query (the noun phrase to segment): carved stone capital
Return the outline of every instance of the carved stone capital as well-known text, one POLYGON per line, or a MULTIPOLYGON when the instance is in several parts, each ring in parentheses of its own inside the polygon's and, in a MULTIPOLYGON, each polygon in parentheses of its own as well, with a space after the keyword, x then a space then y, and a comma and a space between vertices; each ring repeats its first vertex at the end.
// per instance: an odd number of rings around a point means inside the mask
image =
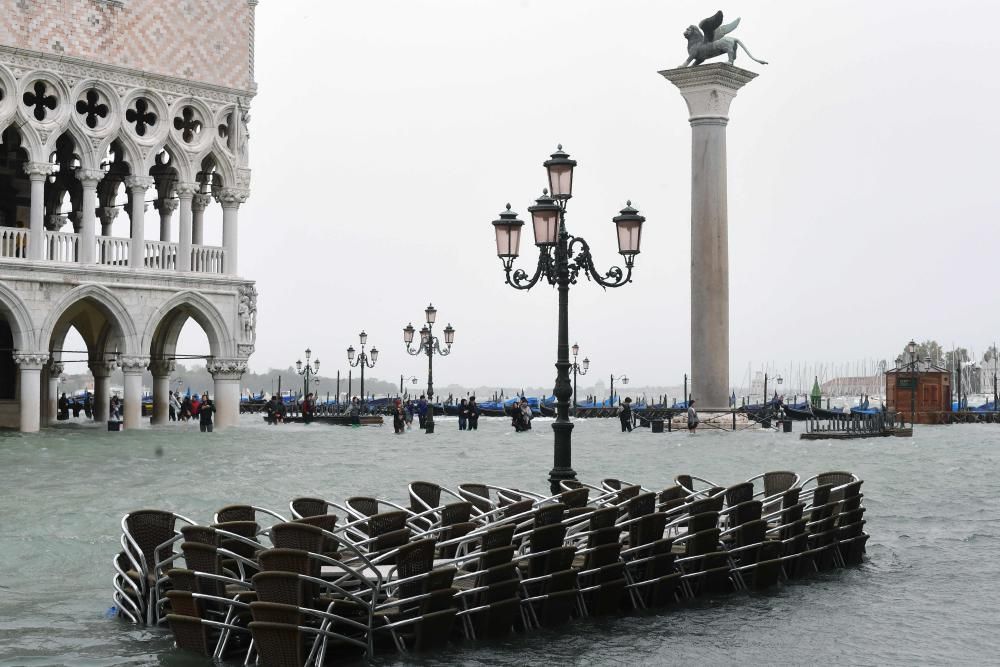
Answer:
POLYGON ((192 199, 192 210, 198 212, 204 211, 211 202, 212 198, 210 194, 202 193, 196 193, 192 199))
POLYGON ((214 379, 230 379, 239 380, 248 369, 247 360, 242 358, 210 358, 207 363, 208 372, 212 375, 214 379))
POLYGON ((49 354, 41 352, 14 352, 13 357, 16 364, 23 370, 35 370, 40 371, 49 360, 49 354))
POLYGON ((216 196, 216 200, 221 204, 223 208, 234 208, 239 206, 247 200, 249 196, 249 191, 244 189, 232 188, 224 188, 220 190, 216 196))
POLYGON ((31 181, 42 181, 53 171, 53 165, 48 162, 26 162, 24 165, 24 170, 31 181))
POLYGON ((168 377, 175 371, 176 367, 175 361, 167 359, 157 359, 159 360, 154 360, 149 363, 149 370, 154 377, 168 377))
POLYGON ((139 190, 143 192, 153 186, 154 182, 154 178, 147 176, 140 176, 132 175, 125 178, 124 182, 129 189, 134 191, 139 190))
POLYGON ((97 184, 105 177, 105 172, 99 169, 87 169, 81 168, 76 170, 76 175, 77 179, 81 184, 83 188, 96 188, 97 184))
POLYGON ((94 378, 101 378, 110 376, 113 371, 117 368, 117 360, 104 361, 92 362, 88 364, 89 369, 94 378))
POLYGON ((149 357, 131 356, 123 356, 118 359, 118 365, 125 374, 140 374, 144 372, 149 365, 150 361, 149 357))
POLYGON ((154 202, 154 207, 158 210, 161 215, 171 215, 179 206, 179 199, 159 199, 154 202))
POLYGON ((50 377, 57 377, 64 372, 64 365, 51 359, 48 364, 48 370, 50 377))
POLYGON ((64 226, 66 219, 62 214, 50 214, 46 216, 44 226, 49 231, 57 232, 64 226))
POLYGON ((239 354, 243 356, 248 357, 254 353, 255 349, 255 344, 238 344, 237 349, 239 354))
POLYGON ((729 108, 738 90, 756 77, 756 73, 724 63, 709 64, 661 71, 660 74, 676 85, 687 103, 691 123, 701 120, 703 125, 705 119, 714 119, 716 124, 723 124, 728 120, 729 108))
POLYGON ((103 224, 110 224, 116 219, 121 209, 115 206, 107 206, 97 208, 97 213, 103 224))
POLYGON ((199 184, 183 183, 178 183, 175 187, 175 191, 179 199, 192 199, 199 191, 199 184))

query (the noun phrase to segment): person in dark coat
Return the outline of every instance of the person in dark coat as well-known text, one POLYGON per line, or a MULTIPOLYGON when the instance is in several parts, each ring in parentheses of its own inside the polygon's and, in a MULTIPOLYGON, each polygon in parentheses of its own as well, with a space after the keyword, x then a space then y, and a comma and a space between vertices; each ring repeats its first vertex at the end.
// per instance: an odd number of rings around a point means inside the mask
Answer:
POLYGON ((621 423, 622 432, 631 432, 633 428, 632 420, 633 416, 630 397, 626 397, 622 405, 620 406, 618 415, 621 423))
POLYGON ((475 397, 470 397, 468 405, 468 430, 477 430, 480 411, 476 401, 475 397))
POLYGON ((468 403, 466 399, 462 399, 458 409, 458 422, 459 430, 463 431, 467 430, 468 420, 468 403))
POLYGON ((315 407, 313 396, 313 393, 308 393, 302 402, 301 409, 304 423, 309 423, 313 420, 315 407))
POLYGON ((397 434, 404 433, 406 428, 406 412, 401 401, 397 399, 393 409, 393 420, 394 432, 397 434))
POLYGON ((65 393, 62 393, 57 402, 57 407, 58 411, 57 418, 59 420, 65 420, 69 418, 69 404, 68 399, 65 393))
POLYGON ((213 401, 207 397, 207 394, 202 401, 198 412, 201 432, 213 432, 213 416, 216 410, 213 401))
POLYGON ((426 419, 428 408, 428 402, 425 395, 421 395, 418 404, 417 408, 419 424, 419 428, 425 428, 426 419))
POLYGON ((83 405, 84 413, 87 419, 91 419, 93 411, 93 403, 91 393, 87 389, 84 394, 84 398, 83 405))

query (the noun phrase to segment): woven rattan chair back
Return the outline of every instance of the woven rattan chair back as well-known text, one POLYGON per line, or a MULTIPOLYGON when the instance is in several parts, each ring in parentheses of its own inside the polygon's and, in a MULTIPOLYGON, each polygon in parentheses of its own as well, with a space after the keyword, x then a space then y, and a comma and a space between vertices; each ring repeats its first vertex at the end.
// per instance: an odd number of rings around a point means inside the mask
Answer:
POLYGON ((793 506, 799 503, 801 492, 801 487, 794 487, 789 489, 782 494, 781 507, 785 508, 793 506))
POLYGON ((371 537, 376 537, 406 528, 406 520, 409 515, 404 511, 398 510, 394 511, 384 512, 371 515, 367 522, 368 532, 371 537))
POLYGON ((441 511, 441 526, 448 526, 459 523, 468 522, 471 516, 473 506, 471 502, 456 502, 445 505, 441 511))
POLYGON ((259 601, 272 602, 304 607, 310 607, 312 602, 308 597, 307 592, 309 588, 305 586, 298 573, 286 571, 273 571, 267 570, 255 574, 251 579, 259 601))
POLYGON ((271 543, 277 548, 297 549, 309 552, 320 553, 324 550, 325 537, 321 528, 309 524, 293 522, 275 524, 270 528, 271 543))
POLYGON ((484 532, 481 541, 481 550, 485 552, 499 547, 503 547, 511 545, 516 526, 512 524, 504 524, 490 528, 484 532))
MULTIPOLYGON (((440 530, 438 538, 441 542, 455 540, 465 536, 473 530, 477 528, 477 524, 467 521, 446 526, 440 530)), ((439 547, 439 558, 455 558, 458 547, 457 541, 455 544, 439 547)))
POLYGON ((181 590, 170 590, 166 592, 166 596, 169 602, 170 613, 199 618, 203 618, 203 611, 198 601, 193 595, 193 591, 181 590))
POLYGON ((308 656, 301 632, 297 625, 253 621, 249 625, 259 655, 261 664, 271 667, 303 667, 308 656))
POLYGON ((217 546, 219 545, 220 538, 214 527, 198 525, 186 525, 181 527, 180 531, 185 542, 195 542, 217 546))
POLYGON ((565 538, 566 530, 565 526, 557 523, 533 529, 529 535, 529 545, 531 553, 537 553, 545 551, 561 546, 565 538))
POLYGON ((609 507, 604 507, 593 511, 589 520, 589 529, 593 531, 613 527, 618 516, 617 508, 609 507))
POLYGON ((719 550, 719 543, 720 529, 716 528, 711 528, 706 530, 693 533, 689 533, 690 537, 686 542, 687 554, 689 556, 701 555, 715 552, 719 550))
POLYGON ((691 476, 686 474, 682 474, 675 477, 675 484, 681 487, 685 494, 686 495, 693 491, 693 480, 691 476))
POLYGON ((258 559, 262 571, 279 571, 310 575, 318 572, 318 562, 310 558, 308 552, 299 549, 287 548, 275 548, 259 552, 258 559))
POLYGON ((441 492, 441 488, 438 484, 422 481, 415 481, 410 484, 410 509, 416 513, 420 513, 425 511, 429 508, 437 508, 440 504, 441 492))
POLYGON ((648 544, 663 538, 667 515, 660 512, 653 513, 645 515, 637 521, 629 526, 629 546, 634 547, 648 544))
POLYGON ((494 507, 490 499, 489 489, 485 485, 476 483, 466 483, 458 485, 458 494, 463 498, 472 503, 475 508, 484 513, 490 512, 494 507))
POLYGON ((854 475, 845 471, 831 471, 817 475, 817 485, 829 484, 835 487, 848 484, 854 481, 854 475))
POLYGON ((487 570, 499 565, 510 564, 513 558, 515 547, 512 545, 505 545, 482 551, 478 563, 478 570, 487 570))
POLYGON ((602 487, 610 491, 618 491, 622 489, 624 485, 622 481, 618 479, 614 478, 607 478, 601 481, 602 487))
POLYGON ((377 499, 370 497, 352 497, 345 501, 348 508, 363 516, 372 516, 378 513, 379 504, 377 499))
POLYGON ((687 494, 680 486, 675 484, 675 485, 666 488, 659 492, 658 497, 658 502, 662 504, 668 501, 679 499, 683 499, 687 494))
POLYGON ((771 471, 765 473, 763 477, 764 489, 765 496, 769 497, 789 490, 792 486, 797 481, 798 477, 794 472, 788 471, 771 471))
POLYGON ((219 509, 216 513, 216 523, 232 522, 239 521, 256 521, 256 512, 252 506, 248 505, 230 505, 219 509))
POLYGON ((173 590, 192 592, 199 592, 197 582, 197 577, 194 571, 186 568, 175 568, 168 571, 167 574, 173 590))
POLYGON ((739 547, 757 544, 764 541, 767 528, 767 522, 763 520, 758 519, 741 524, 735 532, 735 536, 736 546, 739 547))
POLYGON ((725 492, 725 504, 728 506, 734 506, 752 499, 754 494, 754 488, 752 482, 745 482, 729 487, 725 492))
POLYGON ((689 533, 698 532, 718 526, 718 513, 713 511, 705 511, 697 514, 693 514, 688 520, 687 524, 689 533))
POLYGON ((215 647, 209 638, 209 627, 202 623, 201 618, 176 614, 168 614, 166 618, 173 634, 178 648, 205 656, 211 655, 215 647))
POLYGON ((296 606, 269 602, 256 601, 249 604, 251 615, 254 622, 277 623, 299 626, 303 625, 303 615, 296 606))
POLYGON ((521 500, 509 503, 503 506, 503 517, 506 519, 523 514, 530 511, 533 506, 533 501, 529 500, 521 500))
MULTIPOLYGON (((433 566, 436 541, 432 539, 423 539, 408 543, 400 547, 396 555, 397 575, 400 580, 430 572, 433 566)), ((425 581, 419 580, 415 582, 400 584, 397 597, 405 598, 427 592, 425 581)))
POLYGON ((304 497, 300 497, 291 500, 291 508, 299 517, 309 517, 328 514, 330 505, 326 500, 318 498, 304 497))
POLYGON ((159 510, 142 510, 128 514, 125 522, 126 529, 141 551, 148 568, 153 569, 156 563, 168 557, 172 551, 172 546, 161 548, 160 553, 156 553, 157 547, 175 536, 176 517, 172 513, 159 510))
POLYGON ((631 499, 627 505, 627 513, 629 518, 632 519, 653 513, 655 509, 656 499, 655 493, 651 492, 646 492, 638 495, 631 499))
POLYGON ((569 508, 581 508, 587 505, 589 498, 589 489, 581 486, 575 489, 564 491, 556 497, 557 501, 565 505, 569 508))
POLYGON ((536 528, 560 523, 563 519, 566 511, 566 505, 559 503, 554 503, 539 507, 536 511, 534 517, 534 526, 536 528))
POLYGON ((729 520, 732 526, 738 526, 760 519, 762 515, 762 502, 758 500, 750 500, 731 507, 731 509, 728 514, 729 520))

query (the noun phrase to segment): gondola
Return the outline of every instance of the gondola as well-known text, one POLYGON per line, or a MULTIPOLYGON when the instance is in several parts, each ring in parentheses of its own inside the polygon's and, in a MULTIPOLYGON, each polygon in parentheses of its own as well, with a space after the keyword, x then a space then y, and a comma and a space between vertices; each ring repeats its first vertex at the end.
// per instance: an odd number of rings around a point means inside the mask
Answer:
POLYGON ((800 403, 784 405, 785 416, 792 421, 806 421, 815 418, 813 411, 808 402, 802 402, 800 403))

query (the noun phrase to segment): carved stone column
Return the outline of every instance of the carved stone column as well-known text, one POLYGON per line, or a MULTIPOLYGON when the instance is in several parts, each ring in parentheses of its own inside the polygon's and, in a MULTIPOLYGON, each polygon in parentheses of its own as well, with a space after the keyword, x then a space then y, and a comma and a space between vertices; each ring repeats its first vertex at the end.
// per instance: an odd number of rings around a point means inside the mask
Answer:
POLYGON ((755 73, 724 63, 715 63, 662 71, 662 75, 678 87, 688 106, 692 130, 691 269, 691 364, 693 395, 702 409, 727 409, 730 394, 729 375, 729 353, 728 231, 726 131, 730 104, 739 89, 756 77, 755 73))
POLYGON ((223 358, 210 358, 207 367, 214 380, 214 398, 216 409, 216 423, 219 428, 224 428, 237 425, 239 421, 240 380, 247 369, 246 359, 236 358, 227 359, 223 358))
POLYGON ((104 171, 97 169, 77 169, 77 177, 82 187, 82 197, 79 248, 79 263, 90 264, 95 263, 96 253, 96 226, 97 186, 104 176, 104 171))
POLYGON ((148 176, 129 176, 125 181, 131 196, 131 235, 129 258, 129 269, 142 269, 145 265, 144 229, 145 193, 153 184, 153 178, 148 176))
POLYGON ((235 188, 225 188, 220 190, 217 198, 223 208, 223 246, 224 250, 223 273, 230 275, 236 275, 238 271, 238 214, 239 206, 246 201, 249 195, 248 191, 235 188))
POLYGON ((203 245, 204 213, 207 207, 211 202, 211 195, 206 193, 198 193, 193 196, 192 203, 192 222, 191 243, 196 246, 203 245))
POLYGON ((160 214, 160 241, 166 243, 170 243, 171 233, 171 218, 174 211, 177 210, 179 202, 176 199, 162 198, 154 201, 154 206, 160 214))
POLYGON ((112 372, 117 366, 117 361, 104 361, 88 364, 94 379, 93 416, 95 422, 102 423, 107 422, 110 416, 110 377, 112 372))
POLYGON ((47 162, 25 162, 24 169, 30 180, 30 203, 29 226, 28 258, 34 260, 41 260, 44 256, 44 189, 45 181, 52 168, 51 164, 47 162))
POLYGON ((116 206, 106 206, 98 209, 98 215, 101 221, 101 235, 109 237, 112 236, 112 227, 113 223, 120 211, 120 208, 116 206))
POLYGON ((149 367, 153 377, 153 410, 151 418, 151 424, 164 424, 168 422, 169 408, 170 377, 175 369, 175 362, 171 360, 155 360, 150 363, 149 367))
POLYGON ((149 363, 149 357, 121 357, 118 363, 124 373, 124 404, 123 408, 124 428, 129 429, 137 429, 142 427, 141 411, 142 393, 142 377, 149 363))
POLYGON ((20 415, 20 432, 30 433, 39 431, 41 412, 41 389, 40 378, 42 369, 49 359, 48 354, 39 352, 20 352, 12 355, 19 369, 18 384, 18 392, 20 415))
POLYGON ((58 388, 59 378, 64 370, 63 364, 50 360, 45 369, 47 372, 47 389, 45 400, 47 419, 47 424, 55 424, 58 420, 58 388))
POLYGON ((197 184, 178 183, 176 187, 180 211, 179 216, 179 234, 177 271, 191 271, 192 239, 192 204, 197 192, 197 184))

